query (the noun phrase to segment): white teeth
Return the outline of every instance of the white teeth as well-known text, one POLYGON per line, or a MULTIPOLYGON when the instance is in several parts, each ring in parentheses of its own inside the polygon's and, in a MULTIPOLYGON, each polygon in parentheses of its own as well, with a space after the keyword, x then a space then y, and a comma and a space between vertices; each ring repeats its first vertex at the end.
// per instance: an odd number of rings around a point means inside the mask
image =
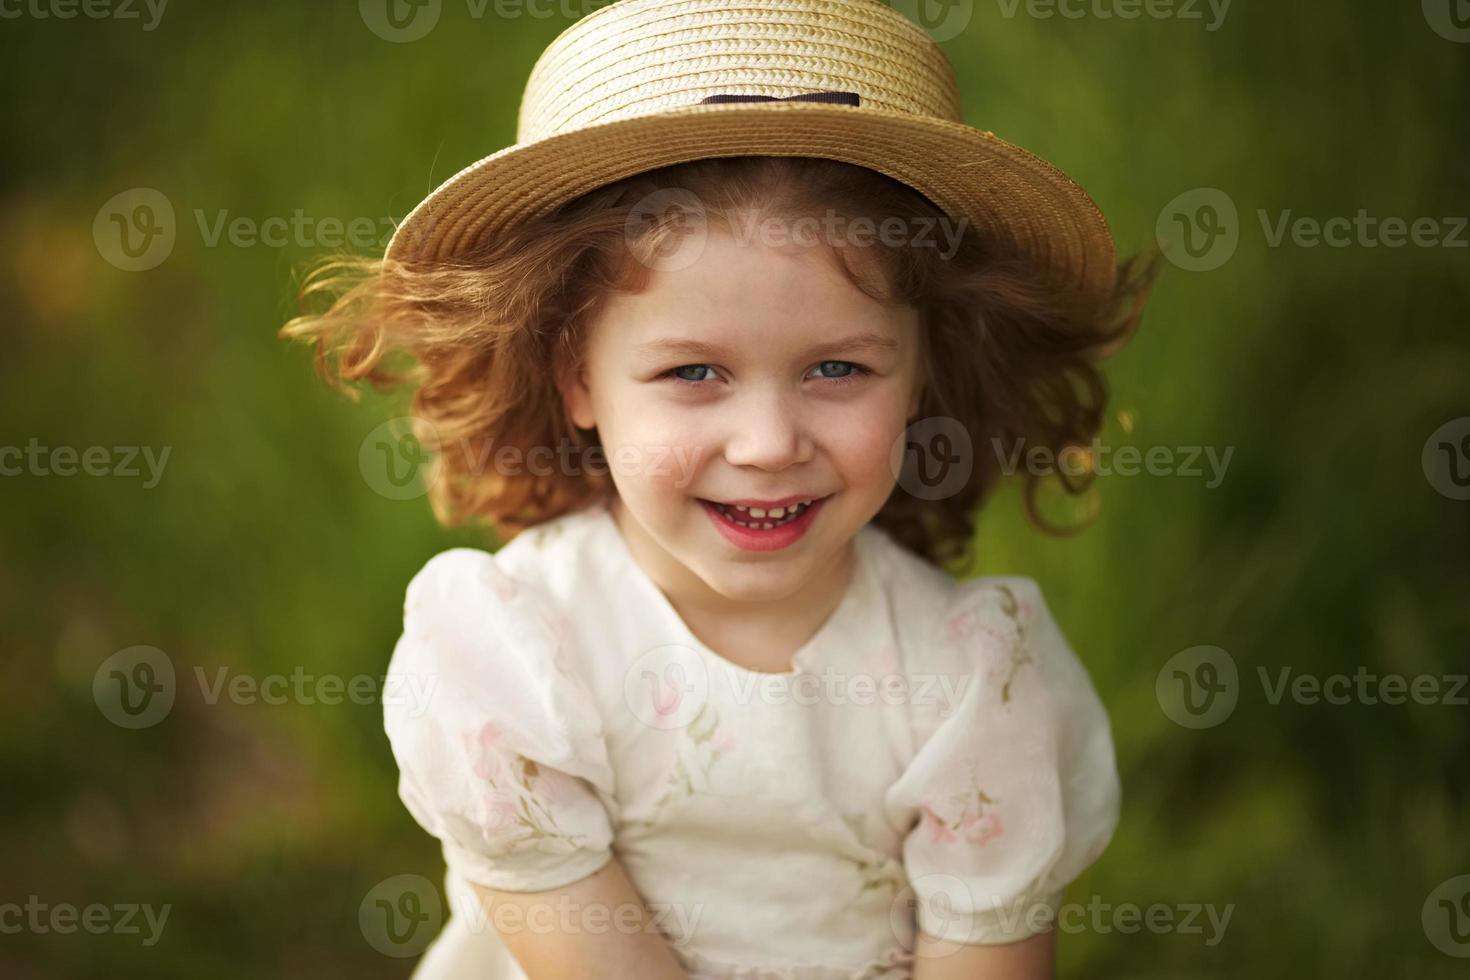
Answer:
POLYGON ((793 519, 812 503, 811 499, 788 507, 774 508, 768 511, 758 508, 750 508, 738 505, 717 505, 735 522, 753 528, 765 530, 793 519), (737 513, 742 517, 750 517, 750 521, 740 520, 735 517, 737 513), (763 518, 769 518, 769 520, 759 520, 763 518))

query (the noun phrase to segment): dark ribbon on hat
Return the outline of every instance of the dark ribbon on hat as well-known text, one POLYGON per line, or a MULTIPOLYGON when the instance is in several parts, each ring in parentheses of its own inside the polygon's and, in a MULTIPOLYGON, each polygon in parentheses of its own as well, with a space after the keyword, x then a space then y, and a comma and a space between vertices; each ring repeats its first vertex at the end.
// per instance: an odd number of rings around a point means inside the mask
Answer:
POLYGON ((837 91, 821 91, 782 97, 775 97, 764 95, 742 94, 717 94, 702 98, 701 103, 721 103, 777 101, 800 101, 859 106, 859 94, 853 92, 837 91))

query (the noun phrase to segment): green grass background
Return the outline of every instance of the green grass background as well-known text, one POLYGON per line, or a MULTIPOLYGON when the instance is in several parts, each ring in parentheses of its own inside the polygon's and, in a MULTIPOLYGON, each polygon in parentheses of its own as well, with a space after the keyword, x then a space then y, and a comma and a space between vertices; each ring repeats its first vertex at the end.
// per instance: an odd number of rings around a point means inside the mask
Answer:
MULTIPOLYGON (((7 92, 0 189, 0 444, 172 446, 160 485, 123 478, 0 477, 0 901, 171 903, 159 945, 120 935, 0 934, 0 973, 8 977, 404 977, 409 963, 374 952, 358 929, 357 906, 373 883, 406 871, 439 878, 439 852, 402 809, 377 705, 205 705, 190 681, 166 722, 139 732, 112 727, 91 701, 93 672, 111 652, 140 643, 165 649, 187 679, 194 665, 250 673, 380 674, 400 628, 402 588, 436 550, 488 539, 436 527, 423 500, 385 500, 358 473, 358 446, 402 400, 342 401, 313 379, 306 354, 275 339, 313 247, 208 247, 194 215, 399 218, 441 179, 513 139, 518 96, 535 57, 571 18, 474 16, 451 0, 428 38, 391 45, 365 28, 356 3, 174 3, 151 32, 135 21, 22 17, 0 21, 7 92), (158 268, 130 274, 103 261, 92 239, 92 218, 111 195, 139 185, 164 192, 179 218, 175 250, 158 268)), ((968 29, 944 43, 960 78, 968 121, 1054 160, 1095 196, 1125 250, 1150 241, 1161 208, 1191 187, 1218 187, 1240 208, 1239 250, 1213 272, 1166 267, 1140 334, 1114 361, 1111 445, 1235 447, 1222 485, 1178 477, 1104 477, 1101 518, 1080 537, 1052 540, 1025 526, 1014 490, 1001 494, 982 517, 980 571, 1033 574, 1091 671, 1112 716, 1127 800, 1116 841, 1073 893, 1113 902, 1234 905, 1225 937, 1088 931, 1062 937, 1062 977, 1454 977, 1466 967, 1429 943, 1420 909, 1439 882, 1470 871, 1470 708, 1268 703, 1255 672, 1464 674, 1470 661, 1470 505, 1436 493, 1420 469, 1420 448, 1440 424, 1470 413, 1470 250, 1269 246, 1256 215, 1447 217, 1470 214, 1470 47, 1435 34, 1416 1, 1299 5, 1237 2, 1214 32, 1198 20, 1007 17, 1001 3, 977 3, 968 29), (1225 647, 1241 668, 1240 706, 1222 726, 1196 732, 1171 723, 1155 700, 1155 676, 1173 653, 1202 643, 1225 647)))

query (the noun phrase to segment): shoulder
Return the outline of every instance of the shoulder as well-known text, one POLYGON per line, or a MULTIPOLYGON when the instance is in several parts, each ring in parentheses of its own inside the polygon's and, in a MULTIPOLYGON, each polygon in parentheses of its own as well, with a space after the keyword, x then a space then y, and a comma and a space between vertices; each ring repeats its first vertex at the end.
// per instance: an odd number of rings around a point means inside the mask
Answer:
POLYGON ((1030 641, 1056 627, 1039 585, 1033 578, 1011 575, 991 575, 959 580, 921 556, 909 551, 876 525, 863 532, 876 569, 897 621, 898 631, 913 655, 934 669, 960 670, 977 664, 990 647, 1030 641))
POLYGON ((937 625, 944 640, 961 643, 972 637, 1007 642, 1019 642, 1052 623, 1051 614, 1038 583, 1029 577, 993 575, 954 582, 945 599, 943 616, 937 625))
POLYGON ((431 751, 454 733, 481 731, 488 722, 526 755, 581 776, 602 773, 601 716, 579 672, 568 667, 571 636, 566 618, 558 614, 537 581, 511 574, 497 553, 462 546, 437 553, 412 578, 406 590, 403 631, 390 658, 387 681, 395 690, 424 692, 425 697, 384 701, 384 726, 402 756, 431 751))
POLYGON ((405 593, 405 629, 467 619, 482 621, 488 616, 513 617, 519 612, 541 621, 559 640, 564 627, 560 598, 584 592, 586 569, 585 550, 594 527, 595 516, 587 510, 570 512, 524 531, 493 552, 469 547, 450 548, 431 557, 411 579, 405 593))
POLYGON ((515 598, 520 590, 516 581, 500 567, 495 555, 490 552, 470 547, 457 547, 440 552, 429 559, 411 579, 405 593, 405 622, 420 618, 413 614, 429 611, 444 612, 452 611, 459 604, 483 601, 487 596, 504 602, 515 598))
POLYGON ((559 649, 566 641, 565 620, 557 615, 535 580, 511 574, 497 554, 475 548, 457 547, 433 555, 411 579, 405 591, 402 635, 389 665, 390 673, 432 676, 445 682, 443 697, 469 696, 468 685, 495 682, 495 691, 508 684, 523 691, 550 683, 559 670, 559 649))

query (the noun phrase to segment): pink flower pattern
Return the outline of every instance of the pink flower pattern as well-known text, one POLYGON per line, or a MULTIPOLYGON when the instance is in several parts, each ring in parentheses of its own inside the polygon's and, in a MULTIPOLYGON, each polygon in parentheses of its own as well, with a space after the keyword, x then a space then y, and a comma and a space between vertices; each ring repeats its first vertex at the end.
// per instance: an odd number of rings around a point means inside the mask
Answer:
POLYGON ((519 828, 523 832, 516 842, 553 838, 575 845, 582 835, 567 834, 560 829, 548 804, 557 805, 573 802, 581 790, 575 778, 558 770, 540 767, 536 762, 502 746, 503 731, 492 722, 487 722, 472 734, 467 733, 464 738, 473 773, 485 783, 481 814, 484 827, 489 831, 506 832, 519 828))
POLYGON ((979 612, 973 609, 953 615, 946 622, 946 631, 950 641, 958 641, 978 633, 987 636, 986 655, 991 662, 986 678, 1001 685, 1001 703, 1009 703, 1012 686, 1021 667, 1032 661, 1027 642, 1026 627, 1034 613, 1034 605, 1028 600, 1019 600, 1008 586, 997 585, 1001 611, 1007 618, 1010 629, 1003 632, 983 622, 979 612))
POLYGON ((733 753, 737 747, 734 737, 727 731, 720 730, 718 711, 705 702, 691 721, 679 731, 678 739, 689 747, 687 753, 679 752, 677 743, 675 749, 675 766, 668 778, 666 790, 654 806, 657 812, 676 798, 687 798, 697 793, 691 768, 685 757, 691 757, 702 782, 707 784, 714 766, 722 756, 733 753))
POLYGON ((970 791, 924 801, 920 806, 920 825, 928 834, 929 842, 939 844, 950 844, 962 841, 972 846, 981 847, 1004 835, 1005 830, 996 808, 998 802, 979 788, 972 770, 970 791), (958 815, 945 816, 956 811, 958 815))

